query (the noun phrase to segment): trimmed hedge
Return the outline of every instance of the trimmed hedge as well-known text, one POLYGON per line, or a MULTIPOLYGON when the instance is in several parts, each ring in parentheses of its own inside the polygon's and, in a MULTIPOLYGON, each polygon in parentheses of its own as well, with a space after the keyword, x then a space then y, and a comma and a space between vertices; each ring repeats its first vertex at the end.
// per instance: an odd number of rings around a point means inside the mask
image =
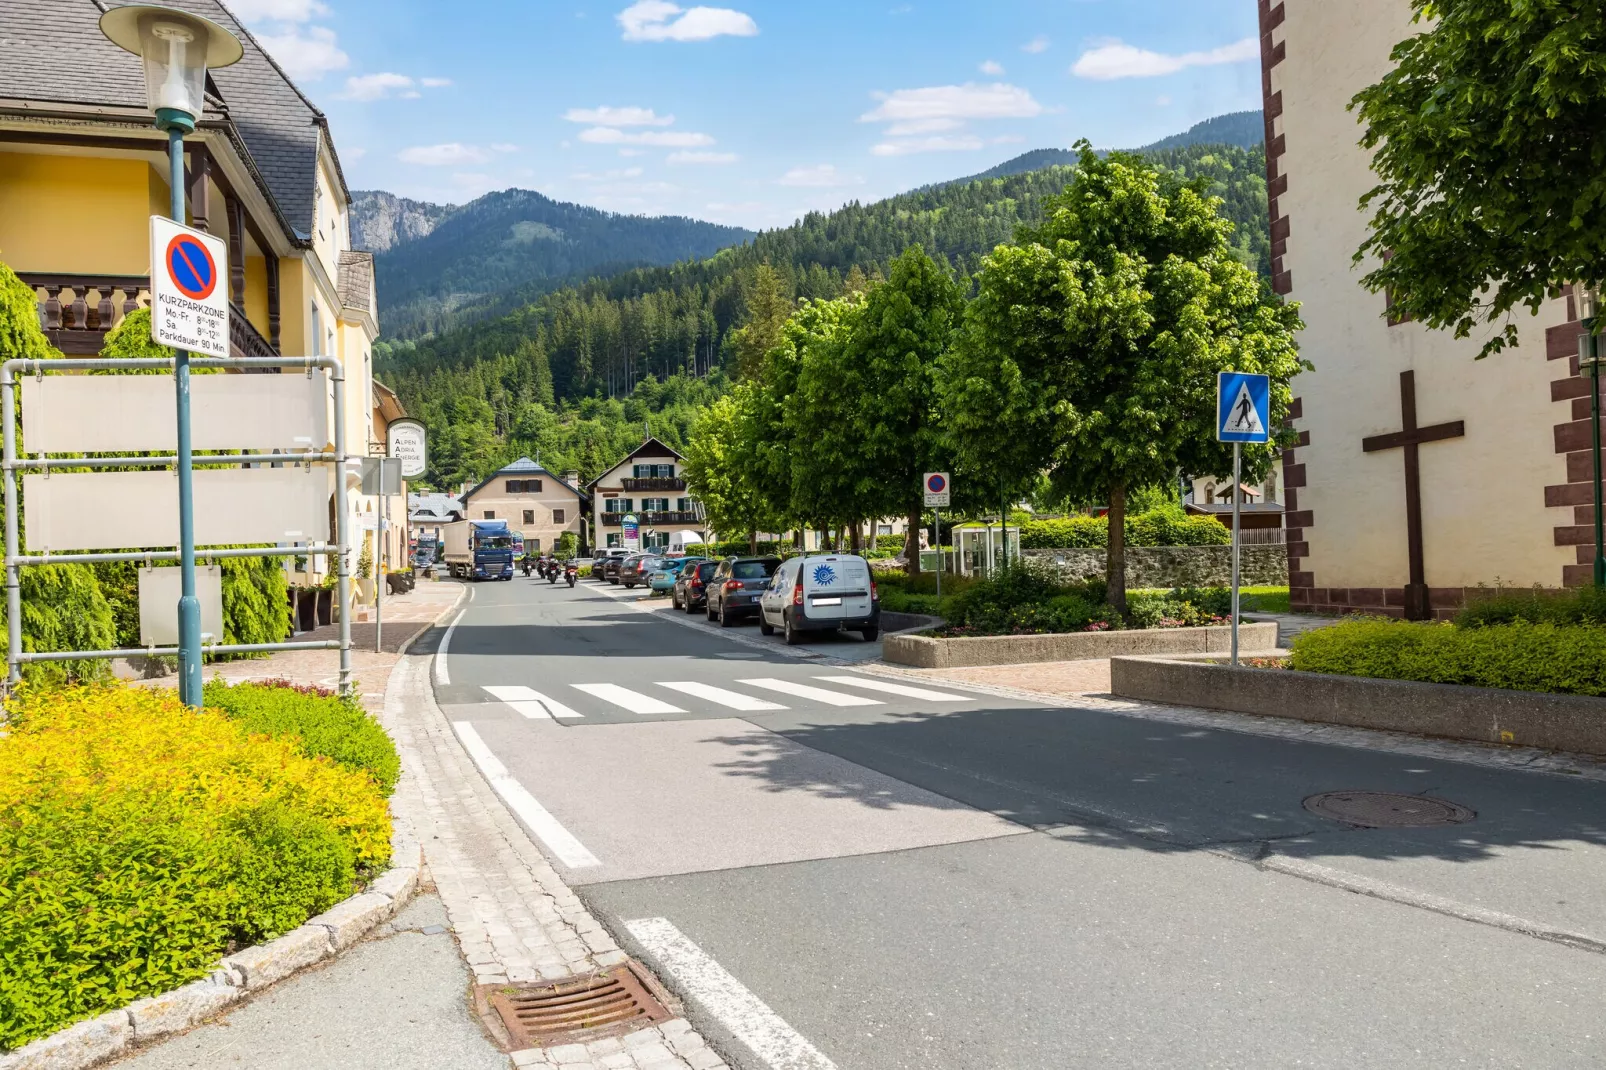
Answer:
POLYGON ((368 775, 387 797, 392 793, 400 773, 400 761, 392 740, 355 697, 344 697, 325 689, 293 685, 284 681, 230 684, 216 677, 204 685, 203 705, 221 710, 251 733, 298 739, 301 752, 311 758, 327 757, 341 767, 368 775))
POLYGON ((1302 671, 1390 679, 1606 697, 1606 628, 1520 621, 1479 626, 1406 622, 1383 618, 1362 617, 1300 634, 1293 640, 1290 667, 1302 671))
MULTIPOLYGON (((1190 516, 1176 509, 1158 509, 1127 517, 1125 523, 1126 544, 1130 546, 1166 546, 1225 545, 1231 542, 1230 530, 1220 522, 1209 516, 1190 516)), ((1108 517, 1077 516, 1061 519, 1028 521, 1022 526, 1021 545, 1027 549, 1101 548, 1108 544, 1108 517)))
POLYGON ((203 977, 229 951, 280 935, 356 891, 360 875, 377 871, 390 859, 390 824, 384 799, 370 778, 300 754, 296 740, 253 735, 220 712, 186 710, 171 691, 116 685, 49 692, 26 688, 8 705, 10 721, 0 743, 0 1051, 12 1049, 78 1021, 203 977))

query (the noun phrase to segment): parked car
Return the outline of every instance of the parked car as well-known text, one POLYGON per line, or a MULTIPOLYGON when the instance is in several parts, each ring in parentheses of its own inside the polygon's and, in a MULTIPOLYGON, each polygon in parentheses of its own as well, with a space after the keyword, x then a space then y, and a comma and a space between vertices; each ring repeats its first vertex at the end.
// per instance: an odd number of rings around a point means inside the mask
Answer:
POLYGON ((680 573, 692 564, 703 562, 703 558, 674 557, 661 560, 658 567, 650 573, 648 587, 654 593, 672 592, 676 585, 680 573))
POLYGON ((600 550, 593 563, 593 578, 605 580, 610 583, 617 584, 619 567, 631 551, 618 548, 609 548, 604 550, 600 550))
POLYGON ((657 567, 662 559, 658 554, 642 553, 629 556, 625 558, 619 568, 618 576, 620 584, 629 589, 648 582, 651 571, 657 567))
POLYGON ((691 613, 705 609, 707 588, 713 576, 720 566, 720 561, 700 560, 682 568, 677 574, 671 597, 673 607, 691 613))
POLYGON ((728 559, 720 564, 706 587, 706 610, 709 621, 718 621, 722 627, 729 627, 736 618, 758 614, 758 597, 768 587, 770 578, 781 565, 780 559, 773 557, 741 557, 728 559))
POLYGON ((760 631, 767 636, 781 629, 788 645, 796 645, 808 631, 858 630, 866 641, 874 641, 879 635, 880 604, 877 588, 865 558, 853 555, 825 555, 789 559, 776 573, 760 600, 760 631))

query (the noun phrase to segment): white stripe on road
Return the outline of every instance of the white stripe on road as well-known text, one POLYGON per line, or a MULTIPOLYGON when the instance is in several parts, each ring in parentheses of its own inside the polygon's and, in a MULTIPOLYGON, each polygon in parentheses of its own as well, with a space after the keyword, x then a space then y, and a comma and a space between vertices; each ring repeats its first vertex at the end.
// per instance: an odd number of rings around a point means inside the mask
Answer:
POLYGON ((884 704, 879 700, 867 698, 814 687, 804 684, 773 678, 740 679, 738 682, 798 697, 805 698, 840 707, 877 705, 884 704))
POLYGON ((937 702, 958 702, 967 701, 967 697, 932 690, 850 675, 839 676, 817 676, 818 680, 863 688, 880 692, 937 702))
POLYGON ((571 719, 584 717, 580 713, 530 688, 523 686, 485 686, 484 690, 511 707, 517 712, 530 719, 571 719))
POLYGON ((686 681, 658 682, 659 686, 671 689, 741 711, 750 711, 783 710, 787 708, 783 705, 703 683, 686 681))
POLYGON ((435 672, 438 685, 450 685, 451 681, 447 659, 450 643, 458 623, 466 612, 466 607, 456 615, 443 636, 435 660, 435 672))
POLYGON ((613 684, 572 684, 576 689, 617 705, 631 712, 642 715, 687 712, 680 708, 638 692, 613 684))
POLYGON ((624 925, 665 974, 669 974, 690 997, 701 1005, 773 1070, 836 1070, 835 1064, 797 1032, 757 996, 664 918, 655 917, 628 921, 624 925))
POLYGON ((549 812, 537 801, 494 755, 469 722, 452 722, 455 732, 481 772, 497 793, 521 821, 530 828, 554 856, 566 867, 574 869, 601 865, 600 861, 549 812))

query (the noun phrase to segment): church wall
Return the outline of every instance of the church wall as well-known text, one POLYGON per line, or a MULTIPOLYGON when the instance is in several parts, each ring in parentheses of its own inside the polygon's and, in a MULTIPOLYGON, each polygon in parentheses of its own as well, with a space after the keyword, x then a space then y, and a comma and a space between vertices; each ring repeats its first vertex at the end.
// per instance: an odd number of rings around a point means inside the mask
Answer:
POLYGON ((1301 445, 1285 462, 1293 601, 1318 612, 1361 607, 1399 612, 1408 575, 1404 450, 1362 451, 1363 438, 1402 430, 1400 372, 1414 370, 1418 426, 1464 420, 1465 436, 1420 445, 1425 580, 1439 609, 1453 608, 1465 588, 1491 584, 1559 586, 1576 553, 1557 544, 1556 526, 1573 524, 1573 510, 1546 505, 1568 481, 1566 457, 1558 453, 1555 425, 1570 418, 1569 404, 1552 401, 1552 380, 1568 375, 1567 361, 1547 359, 1546 330, 1569 319, 1565 300, 1549 301, 1538 318, 1518 312, 1521 347, 1477 362, 1478 340, 1385 320, 1385 298, 1360 287, 1366 267, 1350 260, 1368 232, 1357 201, 1374 184, 1356 116, 1345 109, 1354 94, 1386 73, 1390 49, 1412 31, 1407 0, 1284 0, 1281 18, 1262 5, 1268 110, 1280 154, 1267 166, 1282 183, 1274 215, 1284 217, 1279 286, 1303 306, 1302 352, 1316 367, 1294 382, 1301 445))

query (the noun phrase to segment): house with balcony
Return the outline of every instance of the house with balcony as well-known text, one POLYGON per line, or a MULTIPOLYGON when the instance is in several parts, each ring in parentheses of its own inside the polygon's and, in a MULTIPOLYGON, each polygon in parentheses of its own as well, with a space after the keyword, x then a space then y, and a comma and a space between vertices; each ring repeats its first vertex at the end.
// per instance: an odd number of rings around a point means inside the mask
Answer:
MULTIPOLYGON (((154 128, 141 60, 105 38, 97 23, 105 7, 94 0, 4 0, 0 26, 0 259, 35 290, 41 324, 53 345, 68 355, 98 355, 108 331, 150 300, 149 218, 169 212, 168 135, 154 128)), ((371 352, 379 331, 371 255, 351 249, 348 218, 350 196, 327 120, 224 6, 213 0, 168 0, 170 5, 212 20, 239 37, 245 53, 238 63, 208 72, 203 113, 184 142, 187 224, 221 237, 227 246, 231 352, 236 357, 333 355, 345 368, 347 448, 354 457, 365 455, 382 415, 376 405, 371 352)), ((356 462, 346 472, 353 527, 378 504, 361 494, 356 462)))
POLYGON ((642 444, 584 488, 591 499, 595 547, 624 547, 624 518, 636 516, 642 548, 668 548, 689 542, 707 540, 706 519, 700 504, 687 492, 681 454, 655 437, 648 437, 642 444))
POLYGON ((583 514, 585 497, 578 483, 579 472, 554 474, 529 458, 520 458, 463 493, 463 517, 472 520, 505 520, 512 531, 522 534, 527 552, 538 554, 552 551, 564 533, 574 533, 583 548, 586 544, 583 514))

